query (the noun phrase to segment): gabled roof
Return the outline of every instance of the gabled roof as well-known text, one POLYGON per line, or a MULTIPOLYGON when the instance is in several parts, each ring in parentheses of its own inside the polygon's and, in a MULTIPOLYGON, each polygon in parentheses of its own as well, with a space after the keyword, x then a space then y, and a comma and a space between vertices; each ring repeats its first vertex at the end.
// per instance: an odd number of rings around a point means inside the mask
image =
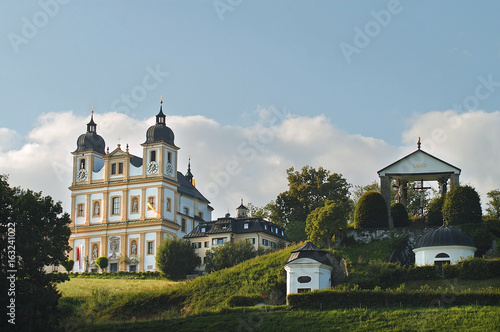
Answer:
POLYGON ((292 251, 290 256, 286 263, 287 264, 298 259, 302 258, 306 258, 314 260, 318 262, 326 265, 333 266, 330 260, 328 259, 326 251, 322 250, 309 241, 302 246, 292 251))
POLYGON ((284 228, 275 224, 259 218, 236 218, 229 217, 225 218, 219 218, 216 220, 206 222, 202 222, 192 231, 183 238, 205 237, 211 234, 218 234, 231 233, 235 234, 256 233, 264 233, 286 241, 291 242, 291 240, 284 232, 284 228), (245 228, 245 224, 247 224, 247 228, 245 228))
POLYGON ((410 181, 419 180, 435 180, 442 176, 446 178, 453 174, 460 174, 462 170, 420 149, 415 151, 391 164, 382 169, 377 172, 379 176, 390 176, 394 178, 403 178, 410 181))
POLYGON ((209 204, 210 202, 193 186, 191 182, 187 180, 185 176, 180 172, 177 172, 177 179, 179 184, 178 191, 179 193, 187 195, 198 199, 209 204))

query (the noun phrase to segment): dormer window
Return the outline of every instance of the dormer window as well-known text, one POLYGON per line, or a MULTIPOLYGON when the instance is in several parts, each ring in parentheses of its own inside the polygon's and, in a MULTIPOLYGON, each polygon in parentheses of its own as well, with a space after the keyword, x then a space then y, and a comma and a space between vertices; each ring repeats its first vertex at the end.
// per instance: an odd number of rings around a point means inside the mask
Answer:
POLYGON ((201 227, 201 231, 202 233, 206 232, 206 228, 205 227, 201 227))
POLYGON ((248 229, 249 227, 249 223, 244 223, 244 229, 248 229))

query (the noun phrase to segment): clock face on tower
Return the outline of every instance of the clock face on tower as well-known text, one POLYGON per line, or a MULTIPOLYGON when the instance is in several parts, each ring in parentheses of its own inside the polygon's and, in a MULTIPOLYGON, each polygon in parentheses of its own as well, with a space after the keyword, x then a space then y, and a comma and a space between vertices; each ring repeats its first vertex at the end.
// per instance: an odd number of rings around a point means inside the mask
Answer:
POLYGON ((166 171, 167 175, 172 176, 174 175, 174 171, 173 166, 169 161, 166 165, 166 171))
POLYGON ((156 161, 150 161, 147 167, 148 173, 153 174, 159 173, 158 172, 158 165, 156 161))
POLYGON ((83 181, 87 180, 87 170, 85 169, 80 169, 77 174, 77 181, 83 181))

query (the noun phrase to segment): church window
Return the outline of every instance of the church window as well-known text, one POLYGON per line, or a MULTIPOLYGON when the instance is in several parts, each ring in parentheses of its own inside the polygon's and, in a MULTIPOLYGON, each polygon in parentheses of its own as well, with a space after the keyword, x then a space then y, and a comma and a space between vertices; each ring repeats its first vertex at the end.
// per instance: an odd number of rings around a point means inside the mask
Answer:
POLYGON ((77 217, 83 217, 84 215, 84 204, 78 204, 77 207, 77 217))
POLYGON ((199 215, 200 219, 204 220, 203 219, 203 212, 199 212, 199 215))
POLYGON ((123 163, 119 163, 118 166, 118 174, 123 174, 123 163))
POLYGON ((110 266, 109 270, 111 271, 109 272, 117 272, 118 270, 118 263, 111 263, 110 266))
POLYGON ((167 198, 167 211, 170 212, 171 212, 171 198, 167 198))
POLYGON ((81 159, 80 162, 80 169, 85 169, 85 159, 81 159))
POLYGON ((150 152, 150 161, 156 161, 156 151, 154 150, 150 152))
POLYGON ((298 277, 298 282, 301 283, 309 283, 311 281, 311 277, 309 276, 302 276, 298 277))
POLYGON ((120 214, 120 199, 119 197, 116 197, 112 198, 112 213, 113 215, 117 215, 120 214))
POLYGON ((137 268, 136 270, 136 265, 130 265, 129 267, 129 271, 132 272, 136 272, 137 268))
POLYGON ((139 201, 137 197, 133 197, 132 200, 131 209, 131 213, 138 213, 139 211, 139 201))
POLYGON ((167 162, 171 163, 172 162, 171 159, 171 152, 168 152, 167 157, 167 162))
POLYGON ((184 207, 183 210, 185 215, 189 215, 189 208, 188 207, 184 207))
POLYGON ((112 175, 116 174, 116 163, 113 163, 111 166, 111 173, 112 175))
POLYGON ((186 232, 186 219, 182 218, 181 221, 181 230, 182 232, 186 232))
POLYGON ((149 255, 153 255, 154 253, 154 241, 148 241, 147 244, 147 254, 149 255))

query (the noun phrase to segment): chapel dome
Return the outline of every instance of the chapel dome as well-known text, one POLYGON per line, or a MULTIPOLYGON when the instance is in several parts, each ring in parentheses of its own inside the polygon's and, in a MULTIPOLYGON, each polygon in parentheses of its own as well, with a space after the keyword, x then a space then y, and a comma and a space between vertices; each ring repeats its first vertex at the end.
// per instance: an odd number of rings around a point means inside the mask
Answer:
POLYGON ((160 106, 160 112, 156 116, 156 124, 148 128, 146 135, 146 140, 144 144, 164 142, 170 145, 175 146, 174 141, 174 134, 172 130, 166 125, 166 117, 162 111, 162 106, 160 106))
POLYGON ((298 259, 302 258, 306 258, 311 259, 323 264, 333 266, 327 255, 326 251, 322 250, 309 241, 297 249, 291 251, 291 254, 286 263, 287 264, 298 259))
POLYGON ((87 125, 87 132, 79 136, 77 140, 77 149, 73 152, 84 152, 93 151, 105 155, 105 141, 101 136, 97 134, 96 129, 97 125, 93 120, 93 113, 90 121, 87 125))
POLYGON ((422 235, 417 241, 415 248, 437 246, 449 246, 453 245, 475 247, 473 240, 466 234, 460 230, 443 225, 439 228, 430 231, 422 235))

